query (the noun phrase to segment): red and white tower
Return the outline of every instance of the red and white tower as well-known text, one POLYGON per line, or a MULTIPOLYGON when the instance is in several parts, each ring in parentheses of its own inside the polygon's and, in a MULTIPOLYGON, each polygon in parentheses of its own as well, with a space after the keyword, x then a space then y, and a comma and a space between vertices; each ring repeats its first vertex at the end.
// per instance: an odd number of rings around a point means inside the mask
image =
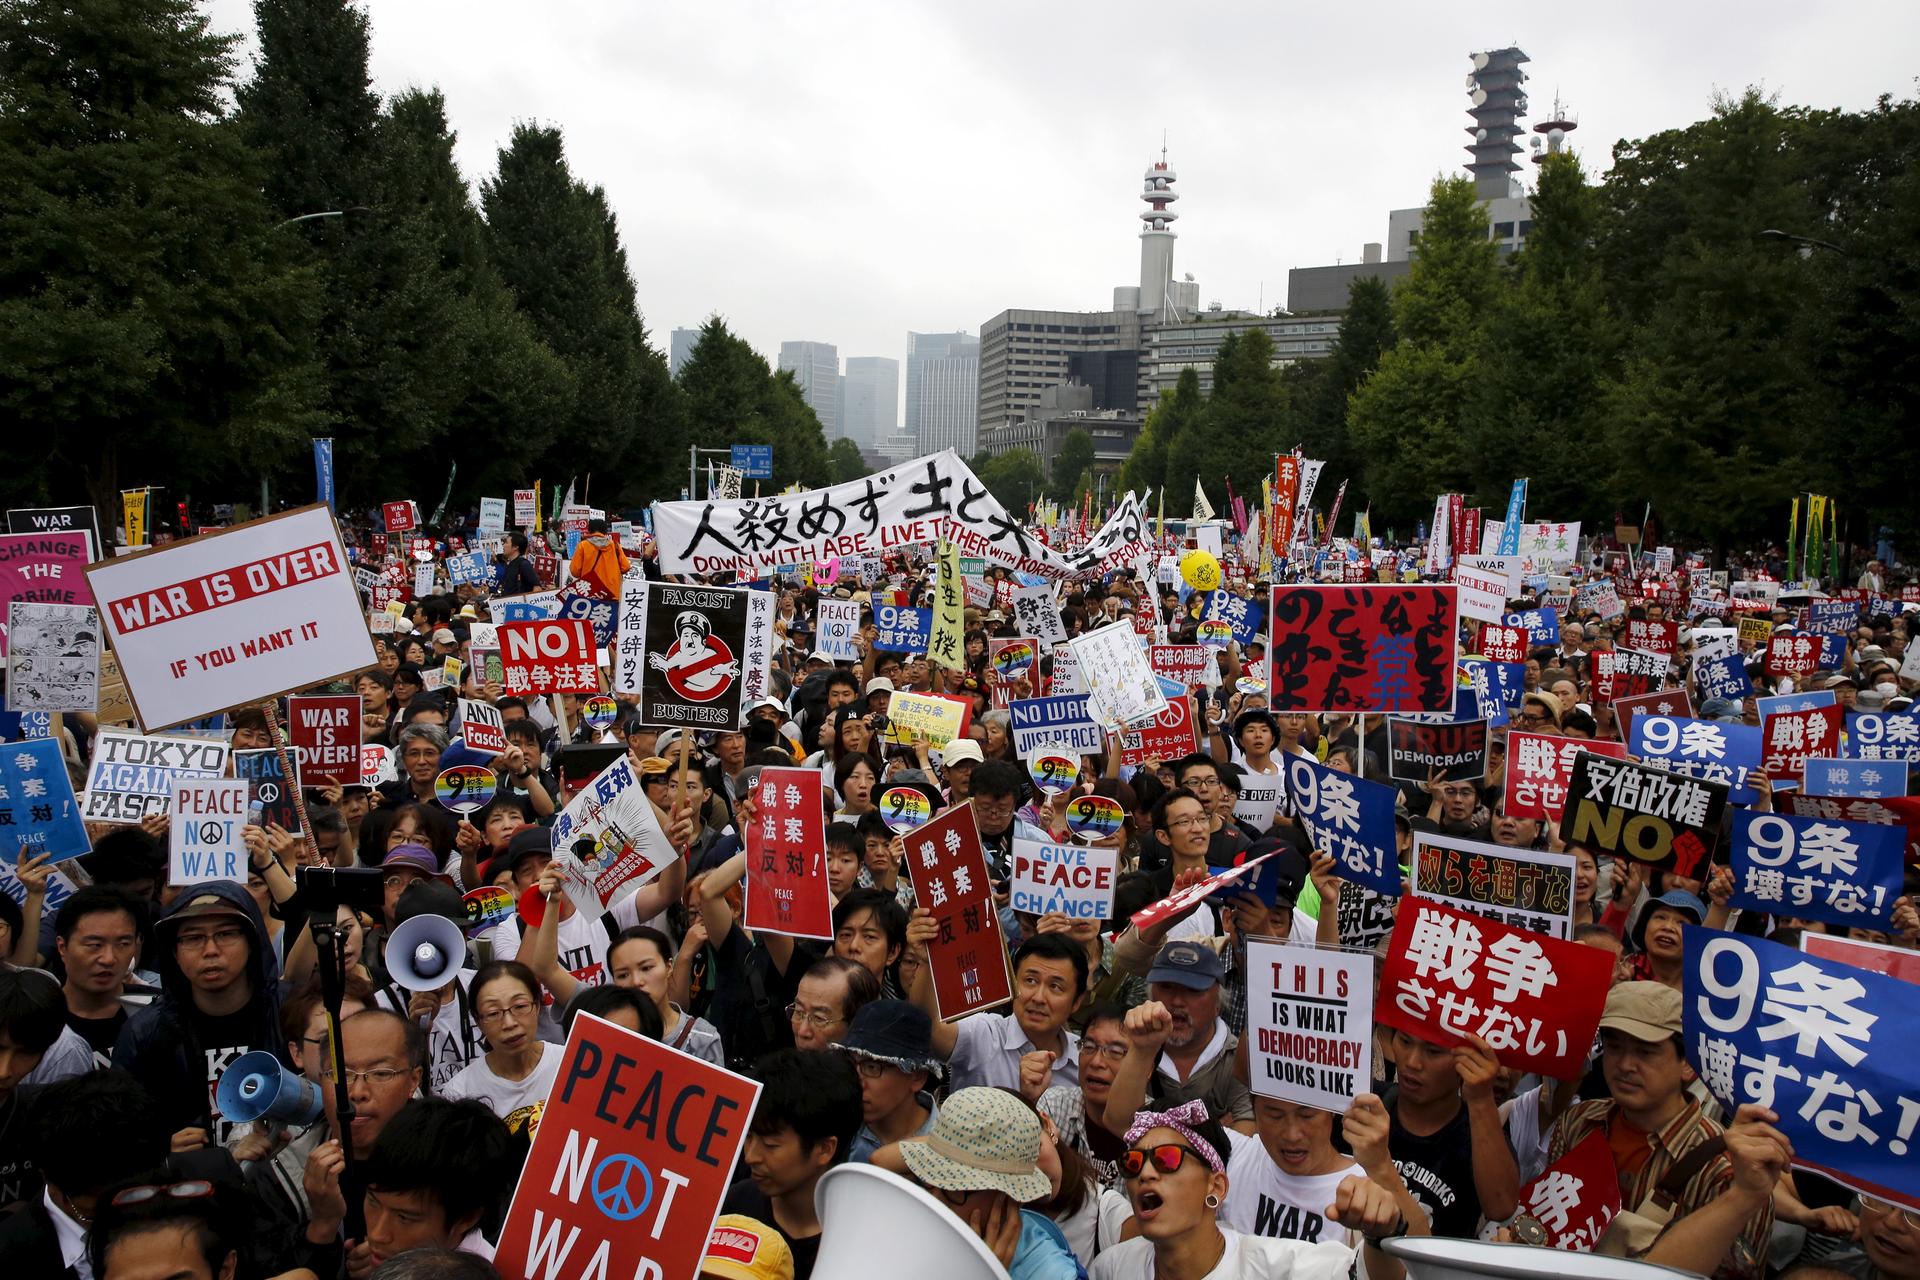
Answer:
POLYGON ((1147 169, 1141 200, 1149 206, 1139 216, 1144 224, 1141 234, 1141 261, 1139 311, 1163 323, 1177 318, 1174 294, 1173 268, 1175 233, 1171 227, 1179 215, 1170 207, 1180 196, 1172 189, 1178 175, 1168 166, 1164 144, 1161 158, 1147 169))

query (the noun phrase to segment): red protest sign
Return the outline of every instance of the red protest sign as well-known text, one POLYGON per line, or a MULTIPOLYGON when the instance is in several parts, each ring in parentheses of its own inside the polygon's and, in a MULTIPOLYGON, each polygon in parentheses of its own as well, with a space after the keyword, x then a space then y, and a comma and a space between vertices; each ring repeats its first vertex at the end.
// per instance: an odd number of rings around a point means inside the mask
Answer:
POLYGON ((747 831, 747 882, 745 898, 745 926, 750 930, 764 930, 791 936, 824 939, 833 938, 832 913, 825 867, 823 776, 818 769, 770 767, 761 770, 752 798, 756 811, 747 831))
POLYGON ((309 787, 358 785, 361 771, 361 698, 357 695, 340 696, 296 696, 288 698, 288 735, 298 754, 302 785, 309 787))
POLYGON ((1207 668, 1213 661, 1213 650, 1201 645, 1156 644, 1149 647, 1149 663, 1155 674, 1181 683, 1190 689, 1202 686, 1205 681, 1207 668))
POLYGON ((1568 738, 1559 736, 1511 731, 1508 736, 1508 761, 1503 801, 1504 812, 1509 817, 1543 819, 1559 824, 1577 752, 1584 750, 1620 760, 1629 757, 1626 743, 1568 738))
POLYGON ((1906 862, 1920 865, 1920 797, 1891 797, 1879 799, 1824 797, 1807 796, 1797 791, 1775 792, 1775 805, 1789 815, 1902 826, 1905 830, 1906 862))
POLYGON ((1269 708, 1277 712, 1451 713, 1458 646, 1456 586, 1377 584, 1348 586, 1286 585, 1273 587, 1269 620, 1269 708))
POLYGON ((1639 696, 1656 691, 1664 680, 1670 665, 1670 655, 1628 649, 1595 651, 1588 656, 1592 676, 1591 691, 1596 703, 1609 704, 1620 698, 1639 696))
POLYGON ((591 622, 578 619, 549 619, 498 624, 504 688, 508 694, 595 693, 599 691, 596 649, 591 622))
POLYGON ((905 837, 907 870, 918 902, 933 914, 939 932, 929 946, 929 963, 941 1018, 946 1021, 1007 1002, 1012 996, 1006 949, 992 895, 984 853, 971 805, 961 804, 905 837))
POLYGON ((1122 737, 1123 763, 1138 766, 1148 761, 1172 761, 1199 750, 1190 697, 1168 698, 1166 708, 1149 724, 1137 729, 1125 730, 1122 737))
POLYGON ((1529 633, 1526 628, 1489 623, 1481 627, 1479 649, 1481 654, 1490 661, 1505 663, 1524 662, 1527 654, 1529 633))
POLYGON ((1613 703, 1620 728, 1620 739, 1630 742, 1633 717, 1637 714, 1693 718, 1694 714, 1690 696, 1685 689, 1671 689, 1651 693, 1615 698, 1613 703))
POLYGON ((1820 958, 1833 960, 1886 975, 1909 983, 1920 984, 1920 954, 1910 949, 1831 935, 1807 932, 1802 934, 1800 949, 1805 953, 1820 958))
POLYGON ((1135 928, 1142 932, 1235 882, 1274 854, 1266 854, 1236 866, 1223 869, 1205 880, 1189 886, 1136 912, 1130 919, 1135 928))
POLYGON ((1809 674, 1819 669, 1824 646, 1821 637, 1804 633, 1775 635, 1768 640, 1764 663, 1764 674, 1774 677, 1787 676, 1797 677, 1809 674))
POLYGON ((371 788, 386 780, 386 768, 392 749, 384 744, 370 743, 360 746, 358 785, 371 788))
POLYGON ((696 1275, 759 1095, 759 1084, 589 1014, 577 1015, 501 1232, 494 1261, 503 1276, 578 1275, 647 1276, 691 1280, 696 1275))
POLYGON ((415 528, 418 522, 415 504, 409 499, 382 504, 383 522, 387 533, 403 532, 415 528))
POLYGON ((1678 624, 1671 621, 1628 618, 1622 646, 1636 650, 1668 654, 1674 653, 1678 646, 1678 624))
POLYGON ((1765 717, 1762 726, 1763 766, 1771 782, 1798 782, 1802 775, 1806 758, 1834 755, 1839 742, 1843 710, 1838 704, 1799 711, 1778 712, 1765 717))
POLYGON ((1376 1020, 1429 1042, 1452 1046, 1470 1035, 1485 1039, 1505 1067, 1558 1079, 1583 1071, 1611 980, 1613 957, 1603 949, 1558 940, 1415 897, 1403 900, 1382 972, 1376 1020))
POLYGON ((1542 1226, 1549 1247, 1576 1252, 1592 1252, 1622 1207, 1619 1179, 1605 1132, 1596 1129, 1520 1191, 1521 1210, 1542 1226))

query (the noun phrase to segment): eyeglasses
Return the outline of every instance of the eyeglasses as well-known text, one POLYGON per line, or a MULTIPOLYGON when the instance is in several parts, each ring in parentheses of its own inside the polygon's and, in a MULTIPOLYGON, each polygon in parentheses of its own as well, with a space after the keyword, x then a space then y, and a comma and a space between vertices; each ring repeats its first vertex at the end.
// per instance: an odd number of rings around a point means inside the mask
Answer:
POLYGON ((1102 1043, 1088 1040, 1083 1037, 1080 1046, 1082 1056, 1101 1056, 1113 1062, 1118 1062, 1124 1059, 1128 1051, 1128 1043, 1123 1040, 1102 1043))
POLYGON ((517 1021, 532 1015, 536 1007, 530 1000, 522 1000, 505 1007, 479 1011, 477 1016, 480 1024, 498 1024, 510 1017, 517 1021))
POLYGON ((177 936, 175 945, 178 949, 194 951, 204 950, 210 941, 222 950, 242 944, 246 938, 246 932, 238 928, 225 928, 205 932, 199 931, 183 932, 177 936))
POLYGON ((423 871, 396 871, 386 874, 383 878, 383 885, 389 889, 402 888, 418 880, 422 880, 428 878, 423 871))
POLYGON ((1873 1197, 1862 1195, 1860 1199, 1860 1216, 1865 1217, 1894 1216, 1909 1229, 1920 1231, 1920 1211, 1893 1204, 1873 1197))
POLYGON ((210 1181, 193 1180, 173 1184, 155 1185, 143 1185, 126 1188, 115 1194, 111 1202, 114 1207, 128 1206, 147 1202, 161 1196, 171 1199, 189 1199, 202 1198, 214 1194, 214 1186, 210 1181))
MULTIPOLYGON (((410 1074, 410 1070, 385 1067, 379 1067, 363 1071, 357 1071, 349 1069, 344 1072, 345 1078, 350 1087, 364 1083, 373 1088, 383 1088, 402 1076, 410 1074)), ((331 1061, 322 1063, 321 1073, 324 1078, 330 1081, 337 1079, 331 1061)))
POLYGON ((1167 819, 1166 824, 1167 829, 1188 829, 1207 826, 1210 818, 1205 814, 1196 814, 1174 819, 1167 819))
POLYGON ((791 1022, 805 1021, 819 1031, 846 1021, 844 1017, 822 1009, 809 1009, 795 1002, 786 1006, 784 1011, 791 1022))
POLYGON ((853 1060, 856 1070, 860 1077, 869 1080, 877 1080, 881 1078, 892 1064, 886 1063, 879 1060, 855 1056, 853 1060))
POLYGON ((1129 1179, 1137 1178, 1144 1170, 1149 1159, 1160 1173, 1169 1175, 1178 1171, 1189 1156, 1199 1163, 1205 1164, 1196 1152, 1183 1144, 1167 1143, 1148 1148, 1132 1148, 1124 1152, 1121 1163, 1124 1176, 1129 1179))

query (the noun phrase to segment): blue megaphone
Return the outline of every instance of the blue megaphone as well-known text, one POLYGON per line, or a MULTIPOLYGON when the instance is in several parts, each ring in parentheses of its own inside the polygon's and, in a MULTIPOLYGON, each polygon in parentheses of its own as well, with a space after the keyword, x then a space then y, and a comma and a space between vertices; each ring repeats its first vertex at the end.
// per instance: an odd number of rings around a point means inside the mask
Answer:
POLYGON ((296 1125, 309 1125, 318 1121, 324 1112, 323 1096, 318 1086, 286 1068, 270 1051, 254 1051, 241 1056, 221 1076, 214 1093, 223 1119, 240 1124, 269 1117, 296 1125))

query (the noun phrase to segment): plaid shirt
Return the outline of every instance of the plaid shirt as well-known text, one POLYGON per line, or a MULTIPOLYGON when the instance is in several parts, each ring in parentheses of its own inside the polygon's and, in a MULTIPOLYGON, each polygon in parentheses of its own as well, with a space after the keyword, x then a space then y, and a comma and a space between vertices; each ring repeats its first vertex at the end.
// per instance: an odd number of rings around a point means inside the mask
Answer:
MULTIPOLYGON (((1634 1212, 1650 1199, 1662 1178, 1690 1149, 1722 1133, 1722 1127, 1707 1116, 1699 1102, 1690 1100, 1680 1113, 1662 1129, 1649 1135, 1651 1155, 1636 1175, 1622 1179, 1622 1212, 1634 1212)), ((1765 1270, 1774 1213, 1769 1203, 1750 1219, 1714 1273, 1716 1280, 1758 1280, 1765 1270)), ((1556 1121, 1549 1146, 1548 1163, 1553 1163, 1590 1134, 1605 1131, 1618 1106, 1611 1098, 1577 1103, 1556 1121)), ((1685 1185, 1674 1207, 1674 1223, 1722 1194, 1732 1184, 1731 1160, 1723 1153, 1710 1162, 1685 1185)))

